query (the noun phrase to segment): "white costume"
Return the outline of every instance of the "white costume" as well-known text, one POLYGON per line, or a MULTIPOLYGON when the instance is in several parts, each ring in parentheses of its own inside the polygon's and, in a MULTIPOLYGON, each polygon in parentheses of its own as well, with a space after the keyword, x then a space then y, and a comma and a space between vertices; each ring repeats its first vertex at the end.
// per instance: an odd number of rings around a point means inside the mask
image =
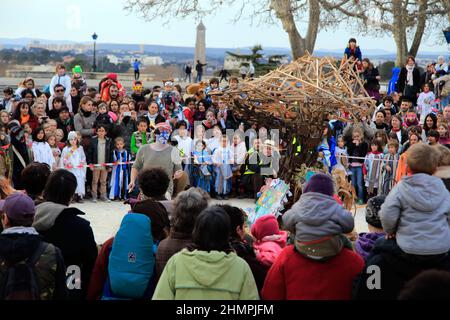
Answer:
POLYGON ((76 150, 72 151, 71 147, 66 146, 63 150, 61 156, 60 167, 64 168, 68 170, 74 174, 77 180, 77 187, 75 193, 84 197, 85 193, 85 187, 86 167, 77 168, 77 166, 86 164, 86 157, 82 146, 79 146, 76 150))
POLYGON ((48 143, 46 142, 40 142, 34 141, 32 145, 32 150, 35 162, 44 163, 48 164, 51 170, 55 160, 53 156, 52 150, 48 143))

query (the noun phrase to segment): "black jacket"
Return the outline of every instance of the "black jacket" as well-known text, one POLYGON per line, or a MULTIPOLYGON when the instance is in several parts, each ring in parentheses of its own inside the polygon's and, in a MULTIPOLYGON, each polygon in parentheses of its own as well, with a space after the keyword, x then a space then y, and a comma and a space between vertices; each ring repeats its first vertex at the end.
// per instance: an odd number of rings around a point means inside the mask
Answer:
MULTIPOLYGON (((90 144, 89 147, 86 157, 87 157, 87 163, 90 164, 98 164, 98 137, 95 137, 90 144)), ((111 139, 107 137, 105 137, 106 141, 105 148, 105 163, 109 163, 113 162, 112 150, 113 150, 111 139)))
POLYGON ((354 299, 371 300, 396 300, 398 296, 406 283, 421 272, 430 269, 438 269, 450 271, 450 255, 423 256, 409 255, 402 251, 395 240, 388 240, 381 238, 376 241, 371 253, 366 260, 366 265, 362 273, 355 280, 353 294, 354 299), (368 272, 369 266, 378 266, 380 270, 380 279, 381 289, 369 289, 367 284, 369 277, 373 276, 375 272, 368 272))
POLYGON ((71 131, 75 131, 74 124, 72 116, 67 122, 63 123, 61 119, 58 117, 57 119, 56 117, 57 127, 57 128, 63 130, 64 134, 64 137, 62 141, 64 142, 67 140, 68 134, 71 131))
MULTIPOLYGON (((35 264, 36 279, 41 299, 50 300, 62 300, 67 298, 66 275, 66 271, 63 258, 60 249, 48 243, 46 248, 42 253, 38 261, 39 267, 35 264)), ((37 235, 22 233, 24 234, 15 233, 10 234, 0 234, 0 292, 4 287, 4 276, 8 266, 2 262, 13 264, 29 259, 35 252, 42 241, 41 236, 37 235)))
POLYGON ((78 216, 85 214, 77 208, 67 207, 51 202, 44 202, 37 206, 35 220, 33 225, 38 232, 43 236, 44 241, 51 243, 61 250, 66 266, 77 265, 81 271, 81 290, 73 289, 69 291, 70 298, 79 300, 85 298, 91 274, 98 254, 97 247, 92 229, 89 222, 78 216))
MULTIPOLYGON (((400 72, 399 77, 396 84, 396 91, 403 94, 406 83, 407 77, 407 71, 406 67, 403 67, 400 72)), ((413 70, 413 85, 416 90, 416 92, 419 92, 421 83, 421 78, 419 69, 415 67, 413 70)))
POLYGON ((352 162, 359 163, 364 163, 365 159, 359 159, 360 158, 364 158, 366 155, 368 151, 368 145, 366 142, 362 142, 357 146, 351 141, 347 146, 347 150, 349 157, 358 157, 358 159, 351 158, 349 158, 349 163, 354 163, 352 162))

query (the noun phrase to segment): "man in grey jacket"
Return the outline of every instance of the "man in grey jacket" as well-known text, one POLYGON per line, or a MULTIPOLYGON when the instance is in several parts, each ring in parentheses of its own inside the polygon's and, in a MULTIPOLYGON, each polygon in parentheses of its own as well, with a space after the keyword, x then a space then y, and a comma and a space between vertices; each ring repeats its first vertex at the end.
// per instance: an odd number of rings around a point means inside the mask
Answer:
POLYGON ((408 152, 407 164, 413 175, 404 177, 390 192, 380 210, 380 217, 383 228, 390 238, 396 238, 398 246, 407 254, 418 255, 435 255, 446 254, 450 249, 450 194, 441 179, 432 175, 436 170, 439 158, 438 149, 422 143, 411 146, 408 152))

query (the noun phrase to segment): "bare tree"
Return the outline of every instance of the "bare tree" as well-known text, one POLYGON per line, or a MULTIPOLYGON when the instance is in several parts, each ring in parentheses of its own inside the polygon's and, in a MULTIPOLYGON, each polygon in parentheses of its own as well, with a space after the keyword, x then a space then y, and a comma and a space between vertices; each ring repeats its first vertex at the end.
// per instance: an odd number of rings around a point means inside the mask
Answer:
POLYGON ((144 19, 150 21, 156 18, 165 18, 163 19, 192 17, 199 18, 216 13, 219 9, 232 6, 236 8, 236 14, 234 21, 241 20, 245 10, 252 10, 251 15, 252 22, 255 17, 260 17, 260 22, 267 23, 275 23, 274 17, 280 21, 284 30, 288 35, 293 59, 303 56, 306 51, 312 53, 314 49, 317 36, 320 28, 325 28, 334 25, 336 20, 331 16, 325 19, 326 11, 322 10, 319 0, 261 0, 251 2, 247 0, 229 0, 207 1, 192 0, 188 1, 184 0, 127 0, 125 7, 126 10, 139 13, 144 19), (299 25, 305 26, 304 36, 299 29, 299 25), (298 21, 306 21, 306 23, 298 23, 298 21))
POLYGON ((445 5, 450 6, 450 0, 318 0, 322 7, 328 11, 342 14, 351 23, 356 22, 360 32, 377 36, 391 35, 396 43, 397 51, 396 65, 401 66, 405 64, 408 55, 416 56, 424 35, 427 31, 436 33, 442 25, 443 17, 446 16, 450 17, 445 5))

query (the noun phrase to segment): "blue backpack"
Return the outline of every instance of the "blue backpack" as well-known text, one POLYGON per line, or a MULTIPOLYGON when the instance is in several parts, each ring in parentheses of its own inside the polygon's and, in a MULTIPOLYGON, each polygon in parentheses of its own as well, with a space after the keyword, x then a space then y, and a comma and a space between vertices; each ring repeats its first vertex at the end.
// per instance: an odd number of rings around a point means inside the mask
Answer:
POLYGON ((124 216, 119 230, 115 236, 109 258, 108 271, 108 276, 105 285, 102 300, 133 299, 142 299, 148 297, 152 285, 155 267, 155 259, 153 239, 151 232, 151 223, 150 218, 142 214, 130 213, 124 216))

